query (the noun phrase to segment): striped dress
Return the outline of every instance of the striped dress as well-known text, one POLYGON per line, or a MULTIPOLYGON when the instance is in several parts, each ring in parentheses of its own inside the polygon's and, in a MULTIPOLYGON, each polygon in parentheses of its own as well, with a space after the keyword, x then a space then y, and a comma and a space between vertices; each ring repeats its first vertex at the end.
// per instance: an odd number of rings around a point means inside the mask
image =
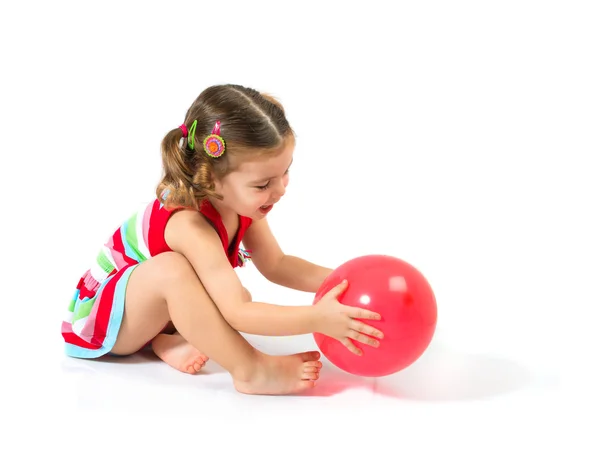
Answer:
MULTIPOLYGON (((67 314, 63 320, 61 329, 67 355, 80 358, 95 358, 110 352, 115 343, 123 317, 127 282, 132 272, 138 264, 161 253, 171 251, 164 238, 165 228, 170 216, 175 210, 167 210, 160 200, 156 199, 146 205, 118 227, 100 250, 95 261, 79 280, 74 294, 69 304, 67 314)), ((201 205, 200 211, 216 230, 221 240, 224 250, 232 267, 240 267, 250 258, 249 253, 239 247, 246 231, 253 220, 240 215, 238 231, 230 246, 227 232, 219 214, 209 201, 204 201, 201 205)))

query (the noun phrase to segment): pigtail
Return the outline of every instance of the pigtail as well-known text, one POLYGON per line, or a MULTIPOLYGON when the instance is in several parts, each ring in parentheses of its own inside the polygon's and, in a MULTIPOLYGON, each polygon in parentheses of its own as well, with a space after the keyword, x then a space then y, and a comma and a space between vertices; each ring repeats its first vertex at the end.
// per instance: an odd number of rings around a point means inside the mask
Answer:
POLYGON ((196 191, 196 197, 197 201, 200 201, 206 197, 209 196, 219 199, 223 197, 215 192, 215 185, 213 171, 214 170, 206 156, 201 156, 196 172, 192 180, 193 186, 202 187, 201 193, 196 191))
POLYGON ((163 177, 156 189, 156 196, 163 201, 168 208, 183 207, 198 209, 200 202, 209 196, 220 198, 222 197, 215 193, 215 185, 213 175, 213 169, 209 160, 201 153, 197 152, 197 147, 190 149, 187 143, 187 138, 183 137, 182 130, 178 127, 166 134, 161 144, 162 161, 164 173, 163 177))
POLYGON ((193 162, 193 153, 191 159, 189 154, 190 150, 186 148, 186 140, 183 136, 180 127, 167 133, 163 139, 161 147, 162 160, 164 175, 157 187, 156 192, 156 196, 163 201, 166 206, 171 207, 179 206, 188 207, 195 207, 196 203, 196 198, 193 186, 193 180, 195 172, 195 168, 193 162))

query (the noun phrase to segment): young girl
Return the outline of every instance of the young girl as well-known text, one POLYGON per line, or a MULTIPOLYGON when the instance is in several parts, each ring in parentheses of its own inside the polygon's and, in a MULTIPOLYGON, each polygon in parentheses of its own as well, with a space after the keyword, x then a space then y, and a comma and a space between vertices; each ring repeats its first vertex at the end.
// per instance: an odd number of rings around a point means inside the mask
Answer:
POLYGON ((62 327, 67 355, 80 358, 96 358, 106 354, 126 356, 134 353, 149 343, 158 357, 181 372, 198 373, 209 356, 230 373, 237 391, 254 394, 276 394, 295 393, 314 386, 322 366, 318 351, 284 356, 265 355, 250 345, 239 332, 271 336, 295 335, 319 332, 342 341, 349 350, 360 355, 352 340, 377 347, 383 333, 356 318, 378 321, 379 315, 367 310, 342 305, 337 298, 348 284, 341 283, 315 304, 308 306, 283 306, 253 302, 234 270, 252 256, 253 263, 266 279, 286 287, 314 293, 332 270, 283 253, 269 228, 266 217, 285 193, 295 142, 294 135, 281 105, 271 97, 238 85, 211 86, 201 93, 187 112, 184 124, 165 135, 161 146, 164 175, 156 190, 157 198, 122 224, 101 249, 94 264, 80 279, 62 327), (241 240, 248 251, 240 248, 241 240))

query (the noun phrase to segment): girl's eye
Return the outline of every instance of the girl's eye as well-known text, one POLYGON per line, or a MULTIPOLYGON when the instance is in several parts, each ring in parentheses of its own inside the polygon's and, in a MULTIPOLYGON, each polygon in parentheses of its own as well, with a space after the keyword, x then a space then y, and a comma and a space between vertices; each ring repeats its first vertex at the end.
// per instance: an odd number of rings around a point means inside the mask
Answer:
MULTIPOLYGON (((264 185, 260 186, 256 186, 257 189, 261 190, 265 190, 269 187, 270 183, 270 181, 264 185)), ((284 176, 289 174, 289 169, 285 172, 284 176)))

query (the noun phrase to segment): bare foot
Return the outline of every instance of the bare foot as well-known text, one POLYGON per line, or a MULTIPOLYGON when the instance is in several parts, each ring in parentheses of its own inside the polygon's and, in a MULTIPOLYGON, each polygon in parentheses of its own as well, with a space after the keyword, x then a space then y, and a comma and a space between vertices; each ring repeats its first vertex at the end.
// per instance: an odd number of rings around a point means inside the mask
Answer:
POLYGON ((253 372, 242 378, 237 378, 234 374, 234 386, 240 393, 253 394, 276 395, 298 393, 314 387, 323 363, 319 362, 320 352, 305 352, 287 356, 274 356, 259 354, 259 359, 253 372))
POLYGON ((178 332, 173 334, 158 334, 152 341, 152 349, 157 356, 172 367, 180 371, 191 374, 195 374, 199 372, 205 364, 208 358, 184 339, 178 332))

